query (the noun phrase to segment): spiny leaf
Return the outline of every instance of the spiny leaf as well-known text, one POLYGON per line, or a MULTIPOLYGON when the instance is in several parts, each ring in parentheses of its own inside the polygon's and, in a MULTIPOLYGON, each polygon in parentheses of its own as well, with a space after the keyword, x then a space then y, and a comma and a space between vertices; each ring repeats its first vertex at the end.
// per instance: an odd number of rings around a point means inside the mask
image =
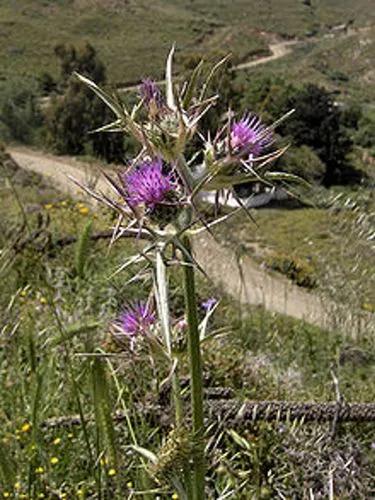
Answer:
POLYGON ((131 448, 137 453, 144 458, 145 458, 151 462, 151 463, 156 464, 158 461, 157 455, 152 452, 149 450, 140 446, 135 445, 131 445, 131 448))
POLYGON ((60 336, 52 341, 51 345, 55 346, 73 338, 78 335, 82 333, 91 331, 96 329, 101 323, 97 321, 91 321, 93 322, 76 323, 68 327, 65 332, 63 336, 60 336))
POLYGON ((118 118, 122 118, 124 114, 123 110, 119 104, 107 93, 97 86, 94 82, 80 74, 76 72, 74 73, 78 78, 78 79, 86 85, 92 90, 93 90, 98 97, 111 109, 118 118))
POLYGON ((109 389, 106 376, 106 371, 105 367, 100 359, 96 358, 92 363, 92 373, 93 395, 95 415, 96 424, 99 432, 103 437, 105 444, 108 448, 113 464, 117 464, 117 455, 115 433, 111 411, 112 404, 111 402, 109 389))
POLYGON ((185 110, 189 106, 192 99, 197 86, 198 81, 203 69, 203 61, 200 61, 198 65, 195 68, 192 74, 188 85, 185 92, 183 100, 183 107, 185 110))
POLYGON ((231 55, 229 54, 223 58, 215 65, 212 68, 202 88, 201 94, 200 96, 200 100, 203 100, 205 96, 210 83, 213 78, 215 74, 224 63, 229 59, 231 55))
POLYGON ((167 103, 168 107, 172 110, 176 110, 176 107, 173 87, 172 66, 174 52, 176 47, 172 46, 167 59, 166 68, 166 91, 167 103))
POLYGON ((76 245, 75 260, 75 268, 77 275, 81 278, 83 278, 87 261, 89 251, 91 230, 92 230, 92 220, 89 220, 83 229, 83 230, 76 245))

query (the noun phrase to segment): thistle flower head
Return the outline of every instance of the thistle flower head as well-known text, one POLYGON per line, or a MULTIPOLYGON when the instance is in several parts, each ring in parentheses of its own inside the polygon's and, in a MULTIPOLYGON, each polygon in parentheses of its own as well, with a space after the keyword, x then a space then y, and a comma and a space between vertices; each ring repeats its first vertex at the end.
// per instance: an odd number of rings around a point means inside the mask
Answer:
POLYGON ((143 79, 139 87, 139 94, 148 107, 151 103, 155 103, 157 107, 161 106, 163 102, 163 98, 162 97, 161 92, 155 81, 149 78, 145 78, 147 79, 143 79))
POLYGON ((138 335, 147 333, 151 325, 155 323, 155 315, 149 304, 142 302, 138 302, 125 308, 114 323, 121 329, 124 334, 130 338, 132 338, 138 335))
POLYGON ((273 134, 261 121, 256 115, 246 115, 240 120, 232 123, 230 134, 230 145, 233 150, 238 151, 244 151, 254 157, 260 156, 263 152, 273 141, 273 134))
POLYGON ((128 173, 122 176, 121 179, 125 186, 127 194, 127 201, 129 205, 135 207, 143 204, 148 208, 153 209, 159 204, 165 201, 167 195, 174 190, 175 184, 170 173, 167 174, 163 172, 163 164, 161 159, 154 159, 145 161, 128 173))

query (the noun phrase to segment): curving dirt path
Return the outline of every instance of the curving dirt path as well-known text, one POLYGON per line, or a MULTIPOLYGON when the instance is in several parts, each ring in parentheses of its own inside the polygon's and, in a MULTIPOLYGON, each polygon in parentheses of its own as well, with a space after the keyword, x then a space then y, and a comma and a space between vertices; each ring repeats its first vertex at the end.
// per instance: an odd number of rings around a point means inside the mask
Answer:
POLYGON ((267 63, 280 58, 284 57, 289 54, 293 51, 293 46, 303 43, 299 40, 291 40, 275 43, 271 43, 269 46, 269 50, 271 51, 271 55, 262 57, 246 62, 239 64, 233 68, 233 71, 238 71, 243 70, 263 64, 267 63))
MULTIPOLYGON (((193 245, 196 259, 206 271, 212 282, 243 303, 263 306, 270 311, 288 315, 328 329, 339 328, 346 334, 352 337, 359 335, 364 328, 368 328, 368 319, 363 315, 358 321, 358 315, 353 319, 349 310, 343 308, 337 313, 338 306, 293 284, 281 275, 272 274, 261 268, 249 256, 243 256, 240 261, 236 254, 236 249, 221 245, 216 241, 207 232, 194 239, 193 245)), ((88 196, 67 176, 72 176, 85 185, 96 182, 96 189, 107 193, 111 192, 108 183, 95 175, 95 166, 78 161, 70 157, 59 157, 26 148, 7 148, 9 152, 20 167, 33 171, 41 175, 57 189, 74 197, 82 198, 88 196)))

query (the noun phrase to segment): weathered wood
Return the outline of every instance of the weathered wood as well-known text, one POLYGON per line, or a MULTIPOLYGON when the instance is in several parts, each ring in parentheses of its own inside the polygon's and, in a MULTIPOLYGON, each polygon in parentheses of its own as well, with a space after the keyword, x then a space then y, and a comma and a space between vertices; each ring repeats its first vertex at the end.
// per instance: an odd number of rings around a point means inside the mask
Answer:
MULTIPOLYGON (((265 401, 250 401, 240 402, 233 399, 225 400, 213 398, 208 404, 208 412, 207 419, 211 421, 216 419, 223 420, 233 427, 243 428, 257 421, 291 421, 298 420, 302 423, 345 422, 351 422, 362 423, 375 421, 375 403, 347 403, 327 402, 323 403, 311 402, 265 401)), ((145 418, 149 418, 163 426, 169 426, 168 409, 160 404, 151 404, 147 405, 137 404, 137 412, 141 412, 145 418)), ((42 428, 70 427, 80 425, 82 421, 78 415, 51 418, 43 421, 42 428)), ((113 416, 115 422, 125 421, 125 414, 117 411, 113 416)))
POLYGON ((270 401, 248 401, 243 403, 235 401, 222 401, 218 404, 212 402, 210 406, 211 416, 224 418, 235 425, 242 426, 254 421, 277 421, 300 420, 306 422, 328 422, 336 420, 339 422, 368 422, 375 421, 375 403, 370 403, 306 402, 270 401))

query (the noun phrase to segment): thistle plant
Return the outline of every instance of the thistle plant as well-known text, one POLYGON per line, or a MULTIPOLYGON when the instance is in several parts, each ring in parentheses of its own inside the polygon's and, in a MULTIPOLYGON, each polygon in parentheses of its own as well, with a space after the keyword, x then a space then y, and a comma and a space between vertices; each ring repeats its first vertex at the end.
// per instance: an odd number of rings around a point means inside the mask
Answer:
MULTIPOLYGON (((227 60, 222 60, 206 73, 202 62, 195 68, 189 80, 179 85, 172 78, 173 48, 166 62, 166 94, 151 80, 145 80, 139 88, 139 102, 130 110, 115 96, 110 95, 87 78, 77 74, 79 79, 95 92, 109 107, 114 114, 114 121, 104 126, 97 131, 121 131, 132 136, 139 142, 139 152, 126 168, 115 176, 103 172, 113 191, 113 196, 95 192, 81 185, 91 195, 118 213, 118 221, 114 228, 113 241, 117 241, 124 234, 147 240, 141 254, 127 258, 118 270, 119 272, 134 263, 143 261, 153 269, 155 312, 148 303, 139 303, 125 309, 114 322, 114 333, 129 342, 130 351, 134 350, 139 338, 154 338, 154 343, 162 353, 162 362, 168 365, 175 409, 175 428, 177 433, 185 436, 186 424, 183 420, 184 411, 179 382, 180 360, 174 349, 178 336, 187 335, 190 381, 190 401, 191 424, 189 443, 191 451, 190 459, 169 477, 181 498, 205 499, 205 442, 204 409, 201 344, 208 321, 199 322, 195 272, 204 272, 194 258, 192 236, 204 231, 210 231, 212 226, 233 216, 242 206, 221 217, 206 221, 201 208, 201 192, 231 190, 238 184, 253 182, 271 184, 275 181, 294 181, 299 179, 291 175, 270 170, 270 164, 286 150, 274 148, 276 123, 266 127, 257 116, 249 113, 237 120, 230 110, 222 127, 215 131, 200 130, 200 120, 219 99, 219 95, 207 95, 211 80, 227 60), (175 265, 183 268, 185 299, 185 318, 178 321, 179 327, 174 327, 169 297, 168 276, 175 265), (200 140, 201 146, 192 154, 188 153, 193 138, 200 140)), ((207 316, 211 314, 217 305, 213 298, 202 304, 207 316)))

